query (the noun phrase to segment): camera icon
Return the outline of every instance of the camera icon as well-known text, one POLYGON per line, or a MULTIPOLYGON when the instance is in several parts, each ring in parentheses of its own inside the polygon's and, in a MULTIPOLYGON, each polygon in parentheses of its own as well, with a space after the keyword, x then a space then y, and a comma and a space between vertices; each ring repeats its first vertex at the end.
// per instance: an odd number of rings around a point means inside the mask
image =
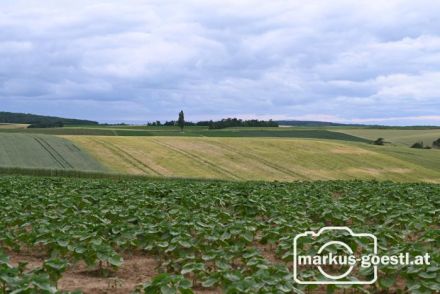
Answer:
POLYGON ((361 268, 361 261, 374 255, 377 255, 377 238, 373 234, 365 233, 354 233, 349 227, 330 227, 322 227, 317 233, 309 231, 296 235, 293 241, 293 273, 294 281, 299 284, 312 285, 324 285, 328 284, 341 285, 366 285, 375 283, 377 281, 378 273, 377 265, 370 264, 367 268, 361 268))

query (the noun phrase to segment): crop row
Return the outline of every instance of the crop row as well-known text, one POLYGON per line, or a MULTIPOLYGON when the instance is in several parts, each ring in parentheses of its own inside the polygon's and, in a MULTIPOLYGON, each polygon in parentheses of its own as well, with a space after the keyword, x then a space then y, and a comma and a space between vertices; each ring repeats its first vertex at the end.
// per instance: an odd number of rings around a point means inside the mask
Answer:
MULTIPOLYGON (((374 233, 378 238, 380 250, 388 254, 408 252, 414 255, 429 252, 433 260, 438 262, 440 255, 439 213, 440 209, 440 186, 433 184, 399 184, 388 182, 343 181, 303 183, 249 183, 116 180, 100 179, 10 177, 0 177, 0 243, 5 250, 44 249, 48 259, 72 263, 83 261, 102 270, 116 270, 123 262, 122 253, 139 249, 159 260, 158 276, 139 287, 137 291, 148 293, 171 293, 175 291, 190 293, 195 289, 221 289, 225 293, 287 293, 309 291, 315 287, 293 284, 291 265, 294 236, 307 230, 317 230, 324 226, 350 226, 354 231, 374 233)), ((440 269, 435 262, 429 266, 384 266, 379 268, 379 281, 368 287, 357 287, 357 291, 374 292, 390 289, 399 289, 416 293, 431 293, 439 290, 440 269)), ((338 290, 333 286, 329 286, 328 291, 338 290)), ((6 290, 7 285, 0 274, 6 290)))

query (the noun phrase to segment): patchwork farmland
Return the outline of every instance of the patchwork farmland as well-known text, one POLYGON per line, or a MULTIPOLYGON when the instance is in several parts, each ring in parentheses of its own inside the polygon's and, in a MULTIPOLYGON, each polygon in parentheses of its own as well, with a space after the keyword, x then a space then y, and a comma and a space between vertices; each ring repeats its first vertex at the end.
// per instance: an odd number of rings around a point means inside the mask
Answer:
MULTIPOLYGON (((5 128, 0 133, 0 193, 3 205, 0 211, 0 284, 5 293, 86 293, 138 293, 228 294, 245 293, 346 293, 347 289, 333 286, 315 288, 294 283, 292 277, 292 239, 295 234, 329 225, 348 225, 356 231, 375 233, 382 251, 397 253, 409 250, 413 255, 429 251, 434 261, 439 259, 438 211, 439 207, 440 150, 413 149, 399 143, 376 146, 370 143, 374 135, 364 138, 332 131, 301 129, 231 129, 212 132, 201 128, 190 128, 183 133, 175 128, 91 127, 36 129, 5 128), (39 176, 25 176, 17 174, 34 174, 39 176)), ((433 266, 399 268, 384 265, 379 272, 379 281, 367 287, 351 287, 350 291, 376 293, 398 292, 427 293, 438 292, 439 267, 433 266)), ((371 273, 362 271, 361 278, 371 278, 371 273)), ((310 277, 311 273, 304 272, 304 277, 310 277)))

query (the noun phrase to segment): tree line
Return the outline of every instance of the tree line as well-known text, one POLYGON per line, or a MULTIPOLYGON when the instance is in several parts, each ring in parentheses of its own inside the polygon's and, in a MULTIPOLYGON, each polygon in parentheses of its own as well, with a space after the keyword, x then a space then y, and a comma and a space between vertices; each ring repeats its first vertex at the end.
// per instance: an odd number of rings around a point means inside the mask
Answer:
POLYGON ((216 121, 210 120, 208 121, 190 122, 185 121, 183 111, 179 115, 179 119, 177 120, 166 121, 163 125, 160 121, 151 122, 146 125, 151 126, 180 126, 183 130, 183 127, 188 126, 202 126, 207 127, 210 129, 220 129, 234 127, 278 127, 279 125, 277 122, 270 120, 267 121, 254 119, 252 120, 244 120, 236 118, 228 118, 216 121))

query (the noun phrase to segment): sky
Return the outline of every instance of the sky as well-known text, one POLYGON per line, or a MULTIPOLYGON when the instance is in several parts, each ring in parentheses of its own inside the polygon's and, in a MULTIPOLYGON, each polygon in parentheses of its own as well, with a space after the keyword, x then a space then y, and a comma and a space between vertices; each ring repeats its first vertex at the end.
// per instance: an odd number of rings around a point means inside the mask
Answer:
POLYGON ((148 121, 177 119, 178 112, 183 108, 187 120, 192 121, 230 117, 269 119, 289 119, 396 125, 440 125, 440 5, 440 1, 424 0, 413 1, 393 0, 321 0, 252 0, 193 0, 168 1, 110 0, 106 1, 60 0, 0 0, 0 111, 21 112, 89 119, 105 122, 144 123, 148 121))

